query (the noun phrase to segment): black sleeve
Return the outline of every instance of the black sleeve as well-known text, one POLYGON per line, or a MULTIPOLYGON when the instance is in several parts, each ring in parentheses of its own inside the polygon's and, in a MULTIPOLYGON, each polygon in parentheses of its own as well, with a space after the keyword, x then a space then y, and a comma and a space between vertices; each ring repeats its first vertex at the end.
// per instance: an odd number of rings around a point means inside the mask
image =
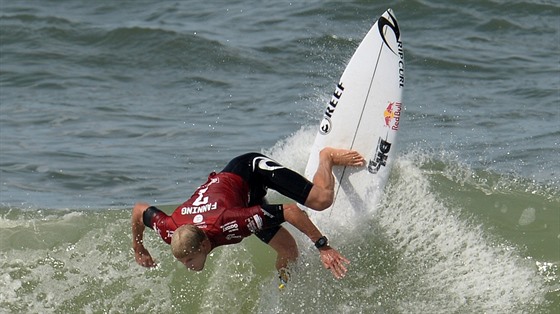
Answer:
POLYGON ((263 213, 263 229, 254 234, 262 241, 268 244, 280 229, 282 224, 285 220, 283 212, 283 205, 279 204, 276 205, 264 204, 260 206, 263 213))
POLYGON ((278 226, 282 224, 285 220, 283 210, 283 205, 279 204, 274 205, 270 204, 262 204, 261 208, 263 212, 264 228, 268 228, 278 226))
POLYGON ((143 216, 143 221, 144 225, 152 229, 153 229, 152 225, 153 227, 152 221, 155 215, 156 216, 159 212, 163 213, 162 211, 154 206, 150 206, 144 211, 143 216))

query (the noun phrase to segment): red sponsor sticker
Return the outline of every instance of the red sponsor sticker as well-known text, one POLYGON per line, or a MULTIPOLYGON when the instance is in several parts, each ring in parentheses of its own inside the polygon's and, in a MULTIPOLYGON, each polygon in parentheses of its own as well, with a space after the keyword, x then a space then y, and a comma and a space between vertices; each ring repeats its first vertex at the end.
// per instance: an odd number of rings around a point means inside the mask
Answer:
POLYGON ((388 106, 386 108, 384 112, 384 114, 385 126, 390 128, 395 131, 398 130, 401 111, 402 103, 398 102, 390 102, 388 106))

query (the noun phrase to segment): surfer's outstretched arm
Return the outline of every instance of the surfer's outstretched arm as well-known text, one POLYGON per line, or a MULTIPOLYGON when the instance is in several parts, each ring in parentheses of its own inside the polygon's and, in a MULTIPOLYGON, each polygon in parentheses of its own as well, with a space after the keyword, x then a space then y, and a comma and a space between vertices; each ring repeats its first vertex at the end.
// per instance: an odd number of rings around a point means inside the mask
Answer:
POLYGON ((138 264, 145 267, 155 267, 156 265, 148 250, 144 247, 143 242, 143 235, 145 228, 143 221, 143 214, 145 210, 150 206, 144 203, 137 203, 134 207, 132 211, 131 223, 132 229, 132 245, 135 255, 135 259, 138 264))
POLYGON ((329 246, 322 234, 312 221, 309 218, 306 213, 301 210, 296 204, 283 204, 283 211, 285 221, 291 224, 308 237, 313 242, 318 246, 318 240, 322 238, 323 241, 318 248, 321 260, 325 268, 330 270, 335 278, 340 279, 344 277, 347 271, 346 265, 350 262, 336 250, 329 246))
POLYGON ((321 211, 330 207, 333 201, 334 197, 335 178, 332 172, 334 166, 338 165, 343 166, 362 166, 365 164, 365 160, 358 152, 345 149, 338 149, 330 147, 323 148, 319 155, 319 164, 313 179, 313 186, 304 205, 309 208, 321 211))

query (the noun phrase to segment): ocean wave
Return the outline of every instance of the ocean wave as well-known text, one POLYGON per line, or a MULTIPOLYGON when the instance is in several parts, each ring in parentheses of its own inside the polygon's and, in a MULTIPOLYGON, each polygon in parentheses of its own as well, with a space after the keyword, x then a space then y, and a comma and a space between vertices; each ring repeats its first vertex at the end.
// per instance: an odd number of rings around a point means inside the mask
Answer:
MULTIPOLYGON (((406 312, 418 310, 433 312, 464 311, 536 311, 547 306, 546 299, 558 284, 554 255, 546 246, 532 244, 535 238, 553 245, 559 225, 554 225, 555 208, 560 201, 557 190, 525 179, 472 169, 463 163, 425 151, 404 153, 397 158, 389 183, 376 214, 363 219, 351 229, 334 230, 327 225, 319 226, 331 236, 331 242, 353 261, 348 275, 343 281, 334 281, 320 265, 316 253, 305 238, 297 237, 302 252, 301 259, 295 266, 289 289, 280 294, 275 291, 274 256, 254 239, 218 250, 210 256, 206 271, 201 274, 188 273, 173 260, 167 246, 148 230, 145 241, 160 264, 155 270, 146 271, 135 265, 130 250, 129 221, 130 209, 121 207, 92 210, 34 210, 1 206, 0 210, 2 269, 0 279, 6 288, 2 293, 2 304, 12 311, 70 310, 89 309, 142 310, 150 299, 164 287, 175 292, 149 307, 163 310, 171 308, 180 309, 227 309, 234 312, 246 309, 259 312, 281 311, 300 311, 311 307, 316 310, 367 311, 396 310, 406 312), (71 289, 72 293, 54 294, 51 287, 71 289), (318 292, 323 296, 321 302, 312 301, 318 292), (149 282, 150 289, 137 290, 138 285, 144 286, 149 282), (104 302, 96 303, 89 297, 102 298, 104 302), (292 303, 297 294, 303 302, 292 303), (236 285, 235 293, 231 293, 231 285, 236 285), (184 286, 184 279, 189 280, 189 287, 184 286), (188 294, 191 298, 176 297, 188 294), (547 283, 540 277, 546 275, 547 283)), ((307 154, 301 145, 313 140, 314 130, 304 128, 266 153, 298 170, 304 166, 307 154)), ((160 206, 165 212, 171 212, 175 206, 160 206)), ((270 200, 280 201, 279 196, 273 193, 270 200)))

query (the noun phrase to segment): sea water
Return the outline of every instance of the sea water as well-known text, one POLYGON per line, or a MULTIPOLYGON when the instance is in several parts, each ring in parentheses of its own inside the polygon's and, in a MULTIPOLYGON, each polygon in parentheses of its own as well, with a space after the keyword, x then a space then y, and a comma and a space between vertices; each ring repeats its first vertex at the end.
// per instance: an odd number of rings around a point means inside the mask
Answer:
MULTIPOLYGON (((0 313, 140 313, 144 312, 227 313, 554 313, 560 312, 560 90, 560 5, 554 1, 333 1, 277 2, 247 1, 14 1, 0 0, 0 313), (131 248, 130 207, 137 201, 149 202, 168 212, 191 195, 211 171, 220 170, 230 158, 248 151, 264 152, 295 170, 303 172, 320 117, 348 59, 376 19, 390 6, 394 10, 402 33, 406 62, 405 103, 392 173, 379 205, 366 206, 364 220, 341 230, 321 225, 334 247, 351 260, 347 277, 337 281, 322 267, 312 243, 295 231, 302 255, 293 269, 293 279, 284 291, 278 291, 272 250, 254 238, 214 250, 203 273, 189 272, 171 257, 169 247, 148 230, 145 242, 160 266, 149 270, 136 265, 131 248)), ((270 201, 286 201, 273 192, 270 201)))

